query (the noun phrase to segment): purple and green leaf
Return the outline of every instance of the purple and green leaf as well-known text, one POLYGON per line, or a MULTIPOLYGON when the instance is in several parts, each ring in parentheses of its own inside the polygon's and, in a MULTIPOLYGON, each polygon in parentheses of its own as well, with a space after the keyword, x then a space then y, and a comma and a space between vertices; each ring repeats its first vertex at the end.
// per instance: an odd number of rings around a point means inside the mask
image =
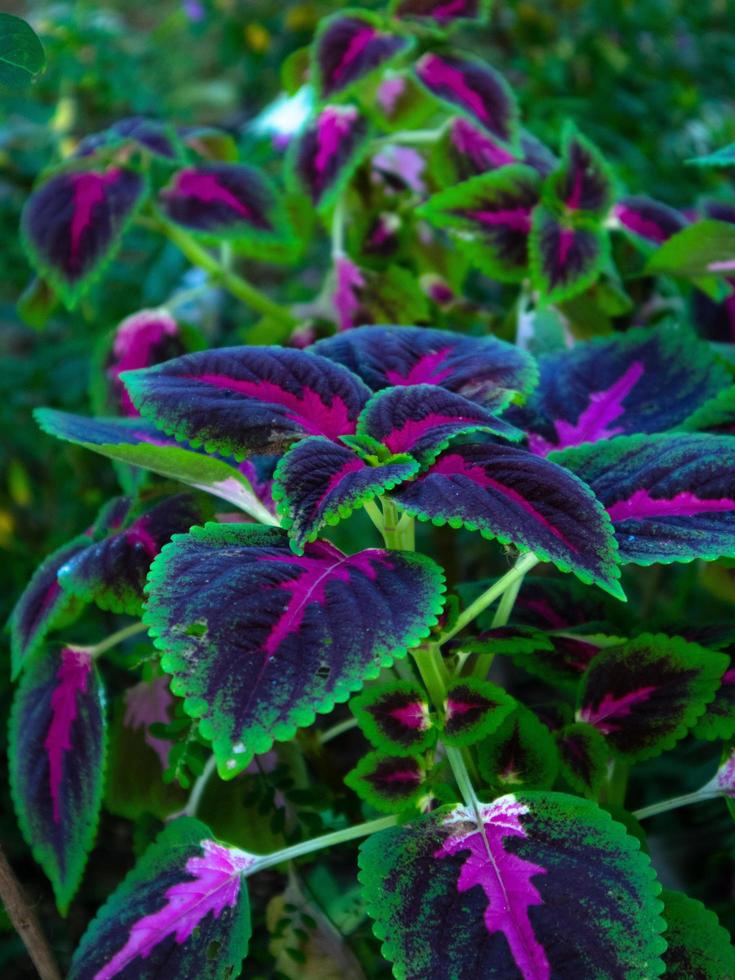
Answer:
POLYGON ((340 192, 357 168, 367 147, 368 123, 354 105, 328 105, 322 109, 293 144, 289 151, 290 173, 295 186, 307 194, 317 208, 329 205, 340 192))
POLYGON ((326 19, 320 24, 313 46, 312 60, 315 83, 320 98, 329 99, 345 92, 356 83, 378 69, 382 68, 411 47, 411 39, 404 36, 387 33, 381 29, 381 20, 365 11, 346 9, 326 19))
POLYGON ((527 708, 518 704, 493 732, 477 747, 477 758, 481 775, 494 792, 514 792, 521 789, 546 789, 553 784, 559 769, 559 756, 552 732, 527 708))
POLYGON ((705 980, 735 976, 735 951, 728 932, 720 923, 716 915, 697 900, 680 893, 665 889, 660 896, 664 903, 663 915, 666 922, 664 937, 667 943, 667 948, 663 955, 667 977, 696 980, 705 980))
POLYGON ((173 160, 179 155, 174 132, 167 124, 146 117, 136 116, 119 120, 103 131, 85 136, 77 145, 74 156, 87 157, 95 154, 99 151, 113 150, 126 144, 133 143, 149 153, 166 160, 173 160))
POLYGON ((466 746, 477 742, 496 731, 516 707, 516 701, 501 688, 494 684, 480 679, 468 677, 450 683, 445 695, 443 726, 441 738, 444 743, 455 746, 466 746))
POLYGON ((398 980, 431 976, 448 980, 522 977, 528 980, 597 976, 649 980, 663 973, 664 923, 660 916, 659 887, 649 861, 634 838, 593 802, 558 793, 526 792, 479 804, 477 814, 464 806, 446 807, 404 825, 392 827, 368 838, 360 847, 360 877, 369 914, 375 921, 374 930, 398 980))
POLYGON ((572 224, 567 217, 559 217, 546 206, 540 205, 534 209, 529 240, 530 269, 533 288, 538 291, 544 303, 557 303, 571 298, 582 292, 596 281, 608 256, 609 246, 607 233, 593 224, 580 223, 572 224))
POLYGON ((443 29, 466 22, 484 23, 488 19, 491 0, 392 0, 391 13, 398 18, 416 19, 425 22, 432 22, 436 26, 443 29))
POLYGON ((244 875, 255 861, 252 854, 213 841, 209 828, 195 819, 183 817, 168 825, 102 907, 83 936, 72 962, 68 980, 107 980, 119 976, 150 980, 166 975, 181 980, 219 980, 239 974, 251 934, 250 909, 244 875))
POLYGON ((339 330, 344 331, 365 324, 392 322, 421 322, 429 319, 428 304, 414 274, 398 264, 379 270, 360 268, 349 259, 341 258, 335 262, 336 287, 331 297, 339 330))
POLYGON ((557 163, 556 157, 545 146, 528 132, 520 131, 520 152, 511 151, 503 142, 489 136, 487 132, 479 129, 464 118, 458 117, 452 121, 443 141, 437 144, 437 152, 432 161, 443 183, 462 181, 508 165, 523 164, 533 169, 543 178, 553 171, 557 163))
POLYGON ((24 208, 21 223, 23 238, 34 266, 47 278, 69 307, 73 307, 81 296, 114 256, 125 228, 144 197, 145 181, 138 173, 118 167, 112 167, 103 171, 73 171, 52 176, 32 192, 24 208))
POLYGON ((575 793, 595 799, 606 780, 609 751, 605 739, 601 733, 592 726, 580 721, 563 727, 556 735, 560 762, 560 774, 575 793))
POLYGON ((379 811, 396 813, 416 804, 425 792, 424 783, 426 774, 419 759, 404 755, 391 756, 375 750, 366 754, 359 762, 344 778, 344 783, 359 796, 379 811))
POLYGON ((658 246, 687 225, 687 219, 683 214, 667 205, 646 196, 623 196, 614 206, 612 213, 621 229, 637 244, 642 242, 649 246, 658 246))
POLYGON ((443 604, 443 576, 437 564, 424 556, 370 549, 348 557, 326 542, 307 544, 303 558, 292 554, 285 531, 242 525, 209 525, 173 539, 154 562, 149 576, 148 599, 144 619, 162 656, 162 668, 173 676, 172 691, 185 699, 185 710, 199 721, 200 733, 212 743, 222 778, 232 778, 245 768, 255 754, 267 751, 275 740, 289 740, 298 728, 312 724, 317 713, 326 713, 422 640, 436 623, 443 604))
POLYGON ((69 649, 37 658, 24 674, 16 693, 10 720, 9 753, 10 782, 14 805, 22 833, 34 856, 51 881, 59 910, 64 915, 80 883, 87 857, 95 839, 102 796, 106 746, 104 699, 100 678, 88 654, 69 649))
POLYGON ((723 389, 714 397, 705 402, 698 408, 678 427, 685 431, 700 431, 732 435, 735 434, 735 386, 730 386, 723 389))
POLYGON ((612 206, 614 185, 610 169, 599 150, 588 140, 578 132, 572 124, 567 124, 564 129, 561 161, 558 166, 549 176, 544 186, 544 202, 550 210, 560 215, 569 215, 575 218, 604 219, 612 206))
POLYGON ((419 685, 410 681, 398 681, 372 686, 350 701, 350 707, 363 733, 371 742, 385 753, 400 756, 418 755, 432 746, 436 740, 437 732, 431 717, 426 695, 419 685))
POLYGON ((728 740, 735 737, 735 666, 731 656, 729 663, 722 677, 714 698, 707 706, 705 712, 698 720, 693 729, 693 734, 698 738, 709 740, 728 740))
POLYGON ((658 634, 643 634, 622 645, 602 650, 585 671, 578 700, 577 718, 597 729, 619 756, 631 762, 655 756, 672 747, 691 729, 713 699, 729 663, 728 656, 675 637, 658 634))

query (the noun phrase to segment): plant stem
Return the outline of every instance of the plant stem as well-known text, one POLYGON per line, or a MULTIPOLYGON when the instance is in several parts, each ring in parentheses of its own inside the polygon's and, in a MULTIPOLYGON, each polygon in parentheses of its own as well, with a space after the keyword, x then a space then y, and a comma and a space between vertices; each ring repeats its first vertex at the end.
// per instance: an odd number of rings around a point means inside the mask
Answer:
POLYGON ((482 822, 477 797, 466 763, 467 756, 457 747, 449 746, 444 744, 446 755, 462 798, 466 805, 474 811, 478 821, 478 827, 482 822))
POLYGON ((148 629, 147 625, 141 622, 136 622, 112 634, 98 644, 91 646, 86 646, 75 644, 68 644, 69 648, 75 651, 87 654, 93 658, 97 657, 108 650, 118 645, 130 637, 140 634, 148 629))
POLYGON ((248 876, 278 864, 354 839, 367 836, 396 824, 398 819, 397 815, 392 815, 359 824, 293 845, 267 855, 258 856, 251 867, 244 872, 248 876))
POLYGON ((398 532, 399 517, 397 508, 394 502, 384 495, 381 500, 383 511, 383 534, 386 547, 393 550, 401 550, 402 544, 398 532))
MULTIPOLYGON (((491 629, 496 629, 506 625, 509 619, 523 581, 524 576, 520 576, 511 583, 502 595, 491 624, 491 629)), ((482 679, 486 679, 494 659, 494 652, 488 652, 477 656, 471 676, 482 679)))
POLYGON ((205 271, 238 299, 253 309, 285 325, 294 326, 296 321, 290 312, 253 286, 237 274, 227 269, 209 252, 204 248, 184 229, 160 220, 155 220, 154 227, 166 236, 192 263, 205 271))
POLYGON ((623 807, 627 790, 629 774, 629 765, 618 759, 614 759, 610 768, 607 784, 604 789, 604 799, 608 804, 623 807))
POLYGON ((61 980, 61 975, 46 938, 42 931, 36 915, 32 907, 28 902, 17 879, 0 846, 0 898, 10 920, 20 937, 38 973, 42 980, 61 980))
POLYGON ((346 212, 344 196, 342 195, 337 199, 332 217, 331 230, 331 259, 335 261, 345 256, 344 241, 344 235, 346 212))
POLYGON ((499 596, 503 595, 517 580, 521 580, 539 561, 535 554, 529 552, 521 557, 510 571, 490 587, 464 610, 459 616, 453 627, 442 635, 438 641, 441 646, 456 635, 478 616, 499 596))
POLYGON ((186 805, 181 814, 192 817, 196 816, 200 803, 210 777, 216 769, 216 759, 213 754, 208 760, 202 772, 194 783, 186 805))
POLYGON ((398 143, 421 145, 436 143, 441 137, 446 128, 444 125, 435 129, 431 130, 398 131, 377 139, 374 142, 377 147, 398 143))
POLYGON ((722 789, 708 785, 695 792, 686 794, 656 803, 633 812, 633 816, 640 821, 656 815, 677 809, 681 807, 697 803, 723 795, 722 789))
POLYGON ((383 514, 380 508, 373 499, 363 503, 363 508, 378 531, 384 538, 384 523, 383 514))
POLYGON ((433 704, 439 711, 443 711, 447 684, 449 675, 438 645, 434 643, 425 643, 424 645, 411 652, 422 680, 428 691, 433 704))
POLYGON ((332 726, 319 735, 320 744, 324 745, 333 739, 338 737, 344 733, 357 727, 357 720, 354 718, 349 718, 332 726))

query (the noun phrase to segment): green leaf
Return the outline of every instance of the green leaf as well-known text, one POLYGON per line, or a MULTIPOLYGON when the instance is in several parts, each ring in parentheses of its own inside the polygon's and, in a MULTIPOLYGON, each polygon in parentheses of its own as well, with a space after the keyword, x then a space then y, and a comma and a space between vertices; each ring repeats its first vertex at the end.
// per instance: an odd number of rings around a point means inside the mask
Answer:
POLYGON ((644 272, 649 275, 664 274, 687 279, 709 276, 713 274, 732 275, 735 271, 735 225, 728 222, 705 219, 685 228, 668 239, 648 260, 644 272))
POLYGON ((453 681, 448 687, 444 703, 444 715, 442 741, 449 745, 460 746, 474 744, 497 730, 501 724, 511 713, 517 705, 516 701, 501 688, 487 681, 469 677, 453 681))
POLYGON ((354 769, 345 776, 344 782, 359 796, 378 810, 391 813, 399 812, 416 803, 424 792, 425 772, 420 760, 412 757, 400 756, 390 756, 375 750, 365 755, 354 769))
POLYGON ((0 87, 15 89, 26 85, 45 68, 46 60, 43 48, 39 39, 25 20, 7 13, 0 13, 0 87))
POLYGON ((668 946, 663 956, 667 976, 684 980, 722 980, 735 976, 735 952, 728 933, 720 924, 715 914, 709 910, 700 902, 683 894, 665 889, 661 896, 664 902, 664 916, 667 926, 664 936, 668 946))
POLYGON ((488 785, 498 792, 519 790, 528 788, 545 789, 552 785, 559 769, 559 756, 552 734, 533 712, 519 704, 514 712, 507 717, 493 734, 479 745, 477 750, 479 770, 488 785))

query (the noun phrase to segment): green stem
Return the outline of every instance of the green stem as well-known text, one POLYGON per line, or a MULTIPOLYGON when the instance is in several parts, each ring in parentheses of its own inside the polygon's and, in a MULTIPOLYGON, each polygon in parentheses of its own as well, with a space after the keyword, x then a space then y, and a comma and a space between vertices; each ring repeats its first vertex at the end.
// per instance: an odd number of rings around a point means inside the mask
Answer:
POLYGON ((374 500, 368 500, 363 505, 364 510, 372 522, 383 538, 384 538, 384 530, 385 526, 384 521, 383 514, 380 508, 374 500))
POLYGON ((356 718, 349 718, 332 726, 322 733, 320 733, 319 742, 323 745, 346 732, 355 728, 358 724, 356 718))
POLYGON ((253 309, 285 325, 292 326, 297 323, 290 312, 253 286, 237 274, 227 269, 209 252, 196 241, 183 228, 156 219, 154 227, 168 238, 195 265, 200 267, 238 299, 253 309))
POLYGON ((621 760, 615 759, 612 763, 609 773, 608 780, 603 792, 605 802, 610 805, 623 807, 628 786, 629 772, 629 765, 621 760))
POLYGON ((468 754, 463 753, 459 748, 444 745, 446 755, 462 798, 466 805, 474 811, 479 826, 483 824, 479 808, 479 803, 466 763, 469 758, 468 754))
POLYGON ((439 711, 443 712, 446 691, 449 675, 438 645, 434 643, 426 643, 422 646, 411 651, 420 675, 434 705, 439 711))
POLYGON ((398 131, 377 139, 374 142, 377 147, 398 143, 418 145, 432 144, 438 141, 444 133, 446 126, 444 125, 432 130, 424 130, 398 131))
MULTIPOLYGON (((520 576, 511 583, 502 595, 491 624, 491 629, 496 629, 506 625, 509 619, 522 584, 524 576, 520 576)), ((472 676, 482 679, 486 679, 494 659, 494 653, 490 652, 483 654, 478 654, 472 672, 472 676)))
POLYGON ((244 874, 248 876, 287 861, 296 859, 310 853, 332 847, 337 844, 373 834, 396 824, 398 819, 397 815, 392 815, 356 825, 296 844, 269 854, 258 856, 251 867, 244 874))
POLYGON ((499 596, 503 595, 517 580, 521 580, 539 561, 535 554, 529 552, 521 557, 512 569, 484 592, 459 615, 453 627, 442 635, 439 640, 440 645, 445 643, 456 635, 478 616, 499 596))
POLYGON ((207 762, 202 772, 194 783, 186 805, 181 814, 192 817, 196 816, 201 800, 209 780, 216 768, 216 759, 213 754, 207 762))
POLYGON ((399 517, 397 508, 394 502, 384 495, 381 499, 383 511, 383 534, 386 547, 393 550, 402 550, 402 542, 398 532, 399 517))
POLYGON ((91 646, 87 646, 75 644, 68 644, 69 648, 75 651, 88 654, 93 658, 97 657, 108 650, 118 645, 130 637, 134 636, 148 629, 147 625, 141 622, 137 622, 126 627, 112 634, 98 644, 91 646))
POLYGON ((332 217, 331 230, 331 259, 335 261, 345 256, 344 241, 344 235, 346 212, 344 196, 340 196, 337 200, 332 217))
POLYGON ((697 803, 723 795, 721 789, 708 785, 695 792, 686 794, 656 803, 633 812, 633 816, 640 821, 656 815, 677 809, 681 807, 697 803))

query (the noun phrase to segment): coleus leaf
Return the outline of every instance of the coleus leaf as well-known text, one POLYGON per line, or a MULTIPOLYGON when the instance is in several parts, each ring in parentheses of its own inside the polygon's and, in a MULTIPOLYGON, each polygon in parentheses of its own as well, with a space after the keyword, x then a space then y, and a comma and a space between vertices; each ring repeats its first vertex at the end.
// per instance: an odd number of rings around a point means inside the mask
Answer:
POLYGON ((280 453, 291 443, 306 436, 321 435, 331 439, 354 432, 357 418, 370 393, 360 379, 342 367, 312 352, 278 347, 233 347, 188 354, 159 366, 126 373, 123 380, 137 409, 160 428, 193 446, 241 459, 250 454, 280 453))
POLYGON ((394 17, 416 19, 423 21, 433 21, 437 26, 444 28, 468 21, 484 23, 489 15, 490 0, 393 0, 391 11, 394 17))
POLYGON ((376 751, 367 753, 354 768, 345 776, 344 781, 352 790, 378 810, 393 813, 404 809, 416 803, 425 791, 424 787, 425 773, 420 761, 413 757, 385 755, 381 752, 376 751))
POLYGON ((87 857, 95 838, 102 795, 106 744, 104 697, 100 679, 89 654, 71 649, 64 649, 60 652, 37 657, 24 674, 16 693, 11 715, 9 763, 11 791, 21 830, 35 858, 51 881, 59 910, 65 914, 81 880, 87 857))
POLYGON ((646 436, 621 436, 611 440, 554 453, 553 458, 585 480, 607 509, 615 529, 621 562, 639 565, 690 561, 696 559, 711 560, 732 554, 735 547, 735 442, 728 436, 683 433, 646 436))
POLYGON ((722 677, 714 698, 707 706, 705 712, 698 720, 694 727, 693 732, 697 738, 712 740, 727 740, 735 737, 735 667, 731 657, 728 666, 722 677))
POLYGON ((583 582, 596 584, 618 598, 622 597, 615 544, 609 519, 589 488, 566 469, 516 447, 489 443, 452 446, 443 452, 427 471, 394 493, 395 498, 402 508, 420 520, 480 531, 484 537, 532 551, 542 560, 550 561, 563 571, 573 571, 583 582))
POLYGON ((735 386, 730 386, 720 391, 717 395, 702 404, 681 424, 680 428, 686 431, 701 431, 725 434, 735 434, 735 386))
POLYGON ((516 707, 516 701, 501 688, 487 681, 469 677, 451 682, 447 688, 444 704, 444 711, 442 741, 448 745, 461 746, 473 744, 495 731, 516 707))
POLYGON ((259 170, 246 165, 225 163, 208 163, 182 169, 173 175, 169 184, 159 195, 159 206, 166 217, 175 224, 207 237, 218 240, 222 237, 263 241, 279 240, 285 237, 284 220, 276 190, 259 170))
POLYGON ((180 443, 141 419, 126 419, 112 418, 94 419, 50 409, 37 409, 34 415, 41 428, 48 434, 99 453, 111 459, 148 469, 165 477, 184 483, 232 503, 262 523, 275 524, 275 519, 257 484, 251 482, 254 476, 247 463, 237 465, 222 458, 196 451, 180 443))
POLYGON ((323 21, 318 30, 313 47, 313 72, 318 93, 321 98, 330 98, 345 91, 364 77, 387 64, 410 47, 411 41, 405 36, 389 34, 381 30, 379 19, 362 10, 345 9, 323 21))
POLYGON ((493 411, 499 411, 509 403, 513 395, 531 390, 536 382, 536 369, 532 358, 515 346, 490 336, 472 337, 430 328, 395 326, 366 326, 316 343, 312 349, 315 353, 345 366, 375 391, 391 386, 434 384, 450 390, 493 411))
MULTIPOLYGON (((528 132, 522 131, 520 135, 520 152, 511 151, 503 142, 489 136, 487 132, 479 129, 464 118, 458 117, 452 121, 446 135, 446 143, 438 145, 455 177, 464 180, 508 165, 525 164, 544 177, 554 170, 557 162, 550 150, 528 132)), ((437 161, 441 166, 441 155, 437 161)))
POLYGON ((368 123, 354 105, 328 105, 322 109, 293 144, 289 151, 289 172, 297 188, 306 193, 317 207, 327 206, 339 193, 360 163, 367 145, 368 123))
POLYGON ((522 409, 513 409, 511 418, 529 431, 529 445, 532 451, 544 455, 553 450, 609 438, 614 435, 662 431, 681 425, 699 408, 728 384, 728 374, 707 345, 689 331, 668 324, 662 328, 629 330, 625 334, 601 338, 540 358, 540 383, 522 409))
POLYGON ((332 301, 339 330, 347 330, 363 324, 382 323, 386 321, 403 322, 420 322, 429 318, 428 304, 412 272, 396 264, 380 270, 373 270, 359 267, 348 258, 338 258, 335 263, 335 275, 336 287, 332 295, 332 301))
POLYGON ((537 789, 550 787, 555 780, 559 767, 558 751, 552 734, 533 712, 521 705, 516 705, 514 709, 478 748, 477 754, 480 773, 487 783, 497 792, 514 791, 523 788, 537 789))
POLYGON ((335 525, 365 503, 415 475, 420 469, 419 462, 405 454, 388 456, 385 461, 371 465, 348 448, 323 437, 315 436, 300 441, 283 456, 276 468, 273 491, 278 510, 282 517, 282 526, 288 530, 294 547, 300 554, 306 541, 314 541, 323 525, 335 525))
POLYGON ((48 633, 63 622, 70 611, 79 604, 59 583, 58 572, 69 560, 87 548, 91 542, 90 535, 82 534, 63 545, 46 558, 33 575, 14 607, 8 622, 11 638, 11 677, 16 678, 22 667, 40 647, 48 633))
POLYGON ((431 718, 426 694, 418 684, 410 681, 397 681, 390 683, 372 686, 350 701, 350 707, 364 735, 383 752, 398 756, 417 755, 431 747, 436 740, 437 732, 431 718))
POLYGON ((161 553, 150 570, 145 620, 157 647, 163 652, 162 669, 173 675, 172 692, 186 698, 185 710, 199 720, 200 733, 212 742, 221 776, 230 779, 247 766, 254 754, 266 751, 274 740, 290 739, 298 728, 312 723, 317 713, 326 713, 429 634, 443 605, 443 580, 440 568, 430 559, 415 554, 369 550, 347 557, 325 541, 306 545, 304 557, 293 556, 284 531, 243 525, 208 525, 176 538, 161 553))
POLYGON ((557 217, 548 207, 540 205, 534 209, 529 242, 530 268, 532 285, 540 294, 545 303, 557 303, 570 298, 583 291, 597 279, 608 256, 608 239, 605 231, 591 224, 572 224, 566 219, 557 217))
POLYGON ((660 896, 664 903, 663 915, 666 922, 664 937, 667 943, 667 948, 663 955, 667 976, 674 978, 702 978, 723 978, 735 975, 735 952, 728 933, 719 922, 717 916, 700 902, 683 894, 665 889, 660 896))
POLYGON ((688 642, 679 637, 671 637, 661 634, 642 634, 623 645, 606 649, 599 653, 586 670, 579 695, 577 717, 600 731, 618 755, 630 761, 653 757, 670 748, 688 732, 713 698, 729 662, 725 655, 688 642))
POLYGON ((518 109, 512 92, 506 80, 495 70, 480 60, 465 56, 428 53, 421 57, 415 66, 416 77, 431 94, 454 107, 511 147, 517 142, 518 109))
POLYGON ((670 275, 687 279, 692 279, 715 274, 731 275, 735 265, 735 230, 730 220, 718 220, 707 218, 688 225, 666 240, 648 259, 644 272, 650 275, 670 275))
POLYGON ((150 681, 142 681, 125 691, 125 711, 123 721, 124 726, 134 731, 143 729, 146 744, 156 753, 164 771, 167 767, 171 741, 153 736, 149 729, 152 724, 169 724, 172 720, 170 710, 174 700, 169 688, 169 677, 159 676, 150 681))
POLYGON ((95 603, 99 608, 118 613, 139 614, 142 610, 143 594, 147 574, 153 559, 174 534, 188 531, 192 525, 201 522, 205 515, 200 505, 187 493, 165 499, 153 506, 124 529, 88 547, 65 562, 58 572, 58 579, 62 588, 70 594, 95 603))
POLYGON ((103 131, 85 136, 77 145, 74 155, 78 157, 87 157, 101 150, 132 142, 147 152, 166 160, 174 160, 177 155, 174 133, 168 125, 157 120, 138 116, 134 116, 119 120, 103 131))
POLYGON ((550 209, 562 214, 571 214, 574 218, 583 217, 601 219, 605 217, 613 202, 613 185, 612 174, 600 151, 571 124, 567 124, 564 129, 561 161, 558 166, 547 179, 544 188, 544 201, 550 209))
POLYGON ((519 282, 528 275, 528 243, 532 220, 532 212, 539 199, 540 179, 537 173, 529 167, 511 164, 468 180, 435 194, 419 209, 418 214, 436 226, 449 228, 457 244, 469 254, 472 263, 485 274, 500 281, 519 282))
POLYGON ((125 228, 144 196, 145 182, 138 173, 118 167, 100 171, 76 171, 53 175, 32 193, 23 210, 21 225, 22 234, 32 262, 63 298, 68 307, 72 307, 113 257, 125 228))
POLYGON ((601 733, 591 725, 579 722, 566 726, 556 733, 560 764, 560 774, 575 792, 588 797, 596 798, 607 776, 607 767, 609 752, 605 739, 601 733))
POLYGON ((624 976, 633 980, 647 980, 662 974, 663 931, 657 883, 648 858, 640 852, 638 842, 593 802, 558 793, 526 792, 479 804, 475 813, 464 806, 446 807, 404 825, 392 827, 369 837, 360 847, 360 876, 369 913, 398 980, 417 977, 476 978, 522 977, 535 980, 549 980, 553 977, 624 976))
POLYGON ((71 965, 69 980, 110 980, 117 975, 152 980, 166 974, 181 980, 219 980, 238 975, 251 935, 250 910, 244 874, 255 860, 251 854, 213 841, 209 828, 193 818, 183 817, 169 824, 99 911, 82 938, 71 965))
POLYGON ((623 231, 630 235, 635 242, 642 241, 651 245, 659 245, 686 226, 688 220, 682 213, 667 205, 646 196, 624 196, 618 200, 613 209, 612 214, 623 231))

